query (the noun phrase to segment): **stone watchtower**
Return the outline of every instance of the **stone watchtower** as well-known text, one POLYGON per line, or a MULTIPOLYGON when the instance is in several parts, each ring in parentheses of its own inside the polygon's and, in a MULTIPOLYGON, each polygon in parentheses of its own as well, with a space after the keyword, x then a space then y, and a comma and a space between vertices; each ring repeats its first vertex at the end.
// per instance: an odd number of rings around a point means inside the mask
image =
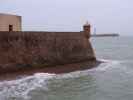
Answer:
POLYGON ((90 39, 91 33, 91 25, 87 22, 83 27, 83 31, 84 33, 86 38, 90 39))
POLYGON ((91 44, 89 40, 91 36, 91 25, 87 22, 83 27, 83 33, 85 37, 84 40, 84 47, 87 49, 85 49, 87 53, 85 54, 89 57, 87 58, 93 61, 96 61, 96 57, 93 49, 91 44))

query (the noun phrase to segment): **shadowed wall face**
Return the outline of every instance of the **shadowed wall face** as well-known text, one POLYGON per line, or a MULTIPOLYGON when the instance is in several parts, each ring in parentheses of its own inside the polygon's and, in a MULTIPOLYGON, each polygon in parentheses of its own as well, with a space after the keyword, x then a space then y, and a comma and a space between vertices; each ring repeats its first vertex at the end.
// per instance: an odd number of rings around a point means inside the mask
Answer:
POLYGON ((67 63, 78 62, 88 60, 95 60, 95 56, 91 45, 88 39, 84 36, 83 32, 0 32, 0 62, 1 66, 5 65, 18 64, 28 64, 33 65, 44 64, 63 64, 67 63))
POLYGON ((21 16, 12 15, 4 14, 0 14, 0 31, 21 31, 21 16))

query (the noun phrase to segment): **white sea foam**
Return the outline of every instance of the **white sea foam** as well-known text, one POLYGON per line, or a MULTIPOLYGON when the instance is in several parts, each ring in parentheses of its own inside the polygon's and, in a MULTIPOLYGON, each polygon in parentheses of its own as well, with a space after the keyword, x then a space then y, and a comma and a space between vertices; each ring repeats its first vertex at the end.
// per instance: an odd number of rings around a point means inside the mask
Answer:
POLYGON ((17 80, 9 81, 0 82, 0 100, 9 100, 11 99, 16 100, 16 98, 20 100, 22 99, 23 100, 27 100, 29 99, 28 94, 31 91, 37 88, 42 88, 46 90, 47 90, 47 84, 48 80, 52 78, 55 75, 53 74, 42 73, 39 73, 35 74, 32 76, 25 77, 21 79, 17 80))
POLYGON ((105 62, 101 64, 97 67, 92 70, 99 71, 107 71, 105 70, 114 68, 119 67, 120 63, 120 61, 112 60, 99 59, 99 61, 105 62))
POLYGON ((119 66, 120 62, 121 61, 111 60, 99 59, 99 61, 105 62, 103 63, 102 63, 97 67, 91 69, 80 71, 73 72, 65 74, 60 75, 56 75, 57 80, 58 79, 65 78, 75 78, 88 75, 94 72, 98 72, 96 71, 100 72, 98 71, 102 71, 102 72, 112 68, 114 67, 115 68, 119 66))
POLYGON ((40 88, 47 91, 48 90, 47 85, 47 84, 49 81, 49 79, 54 79, 54 80, 70 78, 75 78, 88 75, 92 72, 102 71, 106 71, 108 69, 113 67, 114 66, 119 64, 119 61, 106 60, 102 59, 102 61, 100 58, 100 61, 106 62, 104 63, 103 63, 97 67, 95 68, 83 71, 78 71, 65 74, 56 75, 56 74, 41 73, 37 73, 31 76, 24 77, 20 79, 11 81, 8 81, 0 82, 0 100, 11 100, 9 99, 13 100, 17 99, 18 100, 29 100, 30 97, 28 95, 31 91, 36 89, 39 88, 40 88), (14 99, 11 99, 12 98, 14 99))
POLYGON ((62 74, 58 75, 54 74, 42 73, 37 73, 32 76, 22 77, 24 78, 16 80, 10 81, 6 81, 0 82, 0 100, 30 100, 30 98, 29 93, 36 89, 40 88, 46 91, 48 91, 47 85, 50 79, 57 80, 59 79, 74 78, 86 75, 88 74, 88 73, 87 69, 86 71, 79 71, 73 72, 66 74, 62 74))
POLYGON ((55 78, 58 79, 64 79, 71 78, 75 78, 83 76, 88 75, 88 70, 83 70, 85 71, 77 71, 69 73, 67 73, 58 75, 57 74, 55 78))

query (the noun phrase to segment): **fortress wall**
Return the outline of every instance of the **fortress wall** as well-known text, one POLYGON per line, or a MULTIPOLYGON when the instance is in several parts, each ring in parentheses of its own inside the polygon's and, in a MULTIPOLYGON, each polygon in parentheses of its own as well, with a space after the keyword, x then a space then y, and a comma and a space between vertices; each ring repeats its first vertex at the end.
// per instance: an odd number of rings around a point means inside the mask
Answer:
POLYGON ((91 44, 88 39, 84 36, 83 32, 0 32, 0 66, 20 65, 25 64, 33 65, 37 65, 44 64, 42 65, 57 64, 61 64, 77 62, 88 60, 96 60, 91 44))

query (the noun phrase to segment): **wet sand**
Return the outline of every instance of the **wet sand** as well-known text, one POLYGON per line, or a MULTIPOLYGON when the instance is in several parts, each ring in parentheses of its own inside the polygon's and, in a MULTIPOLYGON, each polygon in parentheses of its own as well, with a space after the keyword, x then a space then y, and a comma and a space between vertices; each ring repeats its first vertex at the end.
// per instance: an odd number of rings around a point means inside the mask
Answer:
POLYGON ((43 73, 58 74, 68 73, 72 72, 77 71, 90 69, 98 66, 101 62, 99 61, 86 61, 84 62, 76 63, 61 65, 54 66, 50 66, 42 68, 38 68, 32 69, 32 68, 29 70, 30 69, 26 70, 22 70, 15 72, 8 73, 2 74, 0 74, 0 80, 2 81, 7 80, 11 80, 18 79, 24 76, 27 76, 32 75, 36 73, 43 73))

